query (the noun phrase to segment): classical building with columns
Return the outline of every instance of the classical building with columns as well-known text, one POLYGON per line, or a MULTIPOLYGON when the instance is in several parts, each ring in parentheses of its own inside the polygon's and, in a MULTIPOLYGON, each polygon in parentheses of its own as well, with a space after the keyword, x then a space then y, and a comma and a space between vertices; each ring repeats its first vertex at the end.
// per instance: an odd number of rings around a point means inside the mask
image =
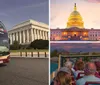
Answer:
POLYGON ((33 41, 37 39, 39 39, 48 40, 49 38, 48 39, 48 34, 49 30, 48 25, 40 22, 35 21, 31 19, 29 20, 28 20, 19 24, 15 25, 12 29, 8 31, 8 35, 10 39, 10 44, 13 44, 13 41, 17 41, 21 44, 24 45, 29 44, 33 41))

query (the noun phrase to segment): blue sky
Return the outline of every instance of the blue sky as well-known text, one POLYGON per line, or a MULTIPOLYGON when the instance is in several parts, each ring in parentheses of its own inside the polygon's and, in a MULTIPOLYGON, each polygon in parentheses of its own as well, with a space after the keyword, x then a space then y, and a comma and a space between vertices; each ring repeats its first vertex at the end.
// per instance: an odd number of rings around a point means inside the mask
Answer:
POLYGON ((49 22, 48 23, 49 19, 49 10, 48 5, 49 1, 47 0, 0 0, 0 19, 5 25, 8 31, 10 29, 15 25, 21 22, 25 21, 29 19, 31 19, 41 22, 48 24, 49 22))
POLYGON ((94 28, 95 29, 100 29, 100 0, 51 0, 51 4, 50 7, 51 5, 50 9, 51 13, 50 12, 51 19, 50 17, 51 23, 50 21, 51 25, 50 23, 51 28, 57 28, 57 27, 61 28, 65 28, 66 26, 66 24, 68 20, 68 18, 73 10, 75 9, 73 9, 74 7, 74 3, 78 4, 77 5, 77 10, 81 15, 83 19, 84 23, 84 27, 88 29, 94 28))

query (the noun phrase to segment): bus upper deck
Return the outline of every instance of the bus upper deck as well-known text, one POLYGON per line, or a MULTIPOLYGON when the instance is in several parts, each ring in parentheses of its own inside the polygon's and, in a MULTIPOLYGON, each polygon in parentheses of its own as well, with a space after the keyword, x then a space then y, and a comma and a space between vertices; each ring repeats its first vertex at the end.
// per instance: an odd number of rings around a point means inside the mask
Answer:
MULTIPOLYGON (((59 82, 59 80, 60 79, 62 78, 60 76, 59 79, 58 78, 57 76, 58 76, 60 71, 63 71, 60 69, 64 68, 68 68, 69 69, 70 67, 71 73, 71 80, 75 83, 69 84, 68 85, 100 85, 100 55, 59 55, 58 62, 58 68, 54 73, 56 74, 52 76, 55 76, 53 77, 53 81, 55 81, 56 77, 57 78, 59 82), (94 69, 96 67, 95 73, 93 74, 94 80, 90 77, 90 78, 89 82, 88 80, 84 81, 84 84, 80 83, 82 84, 79 84, 79 80, 80 81, 86 77, 87 77, 87 73, 88 74, 92 73, 90 72, 91 68, 88 72, 88 69, 86 72, 86 64, 89 68, 90 65, 90 68, 92 64, 92 67, 94 63, 94 69), (98 81, 95 81, 96 78, 98 81)), ((51 85, 54 85, 52 82, 51 85)), ((61 76, 63 74, 59 75, 61 76)), ((88 75, 89 78, 90 75, 88 75)), ((57 85, 56 83, 55 85, 57 85)), ((64 70, 65 72, 65 69, 64 70)))
POLYGON ((8 63, 10 59, 9 57, 10 57, 9 53, 10 55, 9 48, 10 48, 9 45, 9 41, 8 34, 6 28, 2 22, 0 20, 0 64, 4 63, 8 63))

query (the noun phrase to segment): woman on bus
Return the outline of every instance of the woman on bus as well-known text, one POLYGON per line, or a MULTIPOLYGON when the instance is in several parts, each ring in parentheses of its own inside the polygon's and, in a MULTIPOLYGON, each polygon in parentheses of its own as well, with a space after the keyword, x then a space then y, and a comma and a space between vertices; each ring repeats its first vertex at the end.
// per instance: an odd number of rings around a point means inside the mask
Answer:
POLYGON ((74 73, 75 78, 77 78, 78 74, 78 73, 83 72, 84 74, 84 63, 82 62, 78 62, 76 65, 77 69, 74 73))
POLYGON ((54 85, 75 85, 73 81, 72 80, 71 73, 70 69, 66 68, 67 67, 62 67, 58 72, 54 80, 54 85))
POLYGON ((82 62, 84 65, 84 62, 81 57, 75 62, 74 67, 74 68, 77 72, 78 68, 79 67, 77 67, 79 62, 82 62))

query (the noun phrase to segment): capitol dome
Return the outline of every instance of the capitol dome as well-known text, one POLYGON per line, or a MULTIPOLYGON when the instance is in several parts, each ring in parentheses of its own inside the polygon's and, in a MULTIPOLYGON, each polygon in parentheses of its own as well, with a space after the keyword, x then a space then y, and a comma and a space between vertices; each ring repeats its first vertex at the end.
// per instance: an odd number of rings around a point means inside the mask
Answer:
POLYGON ((75 2, 74 9, 74 10, 70 15, 68 19, 67 26, 67 28, 76 27, 81 28, 79 29, 84 29, 84 23, 80 14, 77 10, 76 4, 75 2))

